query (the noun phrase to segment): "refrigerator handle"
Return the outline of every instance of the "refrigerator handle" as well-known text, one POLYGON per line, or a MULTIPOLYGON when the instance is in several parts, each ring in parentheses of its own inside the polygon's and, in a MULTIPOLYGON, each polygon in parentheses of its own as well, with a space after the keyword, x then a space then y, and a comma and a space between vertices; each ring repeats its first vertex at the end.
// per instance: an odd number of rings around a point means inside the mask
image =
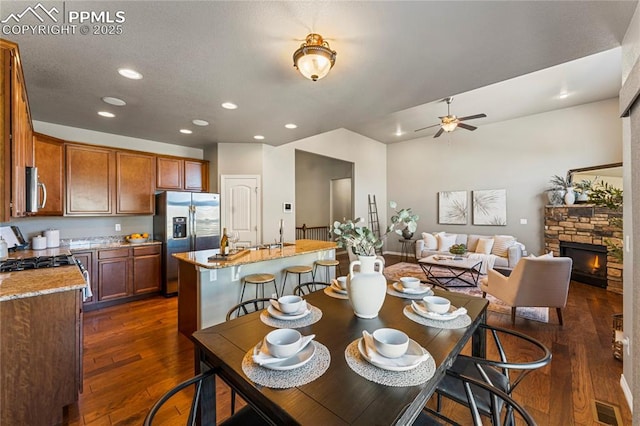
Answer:
POLYGON ((192 250, 196 250, 195 244, 196 240, 196 210, 195 205, 190 205, 189 208, 189 233, 190 245, 192 250))

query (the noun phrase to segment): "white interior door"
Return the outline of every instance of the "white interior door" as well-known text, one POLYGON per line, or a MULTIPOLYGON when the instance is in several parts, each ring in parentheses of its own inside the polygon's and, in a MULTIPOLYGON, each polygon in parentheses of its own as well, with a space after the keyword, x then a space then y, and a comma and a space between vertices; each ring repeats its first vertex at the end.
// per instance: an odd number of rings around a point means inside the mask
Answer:
POLYGON ((227 233, 235 231, 239 234, 238 246, 252 246, 258 244, 258 236, 261 235, 259 205, 261 197, 260 188, 260 176, 256 175, 221 175, 221 183, 222 227, 227 229, 227 233))

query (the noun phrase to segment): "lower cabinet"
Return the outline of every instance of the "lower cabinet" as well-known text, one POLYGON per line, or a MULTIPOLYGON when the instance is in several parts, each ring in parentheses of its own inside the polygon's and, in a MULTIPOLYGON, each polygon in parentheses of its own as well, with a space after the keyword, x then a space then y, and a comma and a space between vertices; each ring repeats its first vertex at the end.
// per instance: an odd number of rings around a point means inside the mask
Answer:
POLYGON ((161 262, 160 245, 150 246, 136 247, 133 249, 134 253, 133 258, 133 293, 137 294, 153 292, 157 292, 161 290, 161 262))

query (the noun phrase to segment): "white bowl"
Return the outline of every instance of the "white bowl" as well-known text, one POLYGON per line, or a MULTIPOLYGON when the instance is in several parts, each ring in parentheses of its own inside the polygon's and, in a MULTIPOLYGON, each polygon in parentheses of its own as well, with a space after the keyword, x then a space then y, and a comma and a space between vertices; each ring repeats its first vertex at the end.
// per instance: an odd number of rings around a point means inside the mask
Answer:
POLYGON ((435 296, 427 296, 423 298, 423 300, 427 309, 431 312, 440 314, 444 314, 448 312, 450 308, 451 304, 449 300, 443 297, 435 296))
POLYGON ((128 242, 133 244, 137 244, 146 242, 149 239, 147 238, 127 238, 128 242))
POLYGON ((289 314, 294 313, 300 310, 303 299, 299 296, 293 295, 286 295, 278 298, 278 302, 279 308, 281 312, 289 314))
POLYGON ((284 328, 286 329, 277 329, 272 331, 266 335, 265 340, 269 354, 274 357, 279 358, 287 358, 292 356, 299 351, 302 340, 302 336, 297 330, 284 328))
POLYGON ((382 355, 388 358, 396 358, 400 357, 406 353, 409 345, 409 338, 405 333, 399 330, 388 328, 382 328, 374 331, 372 334, 373 339, 376 350, 382 355))
POLYGON ((401 283, 404 288, 414 289, 419 287, 420 285, 420 281, 418 278, 412 277, 401 277, 400 280, 401 283))
POLYGON ((346 290, 347 288, 347 276, 339 276, 341 277, 337 277, 336 279, 338 283, 343 290, 346 290))

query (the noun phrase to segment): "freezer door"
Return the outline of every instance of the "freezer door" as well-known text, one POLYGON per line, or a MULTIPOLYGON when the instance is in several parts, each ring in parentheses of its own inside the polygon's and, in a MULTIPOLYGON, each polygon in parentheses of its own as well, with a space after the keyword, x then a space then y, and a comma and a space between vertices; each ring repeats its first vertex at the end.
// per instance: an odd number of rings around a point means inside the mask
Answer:
POLYGON ((219 194, 203 193, 192 193, 192 227, 191 232, 194 244, 193 250, 203 250, 219 248, 220 234, 220 201, 219 194))

